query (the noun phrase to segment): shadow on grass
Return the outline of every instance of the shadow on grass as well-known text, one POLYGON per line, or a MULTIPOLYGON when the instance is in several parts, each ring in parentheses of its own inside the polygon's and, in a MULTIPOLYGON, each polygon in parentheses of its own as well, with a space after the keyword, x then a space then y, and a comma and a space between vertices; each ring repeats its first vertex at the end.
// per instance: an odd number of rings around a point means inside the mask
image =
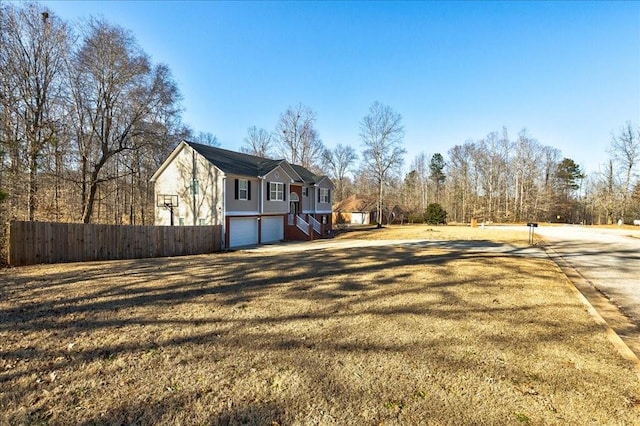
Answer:
MULTIPOLYGON (((502 283, 506 277, 513 276, 545 279, 549 271, 542 268, 531 269, 527 262, 512 261, 514 256, 539 257, 532 249, 485 241, 453 241, 447 243, 427 241, 391 246, 285 253, 276 256, 242 253, 194 256, 182 258, 103 262, 71 266, 72 271, 33 277, 28 274, 29 269, 17 270, 3 290, 8 297, 0 306, 0 334, 7 339, 0 349, 0 359, 11 365, 30 359, 30 364, 0 372, 0 391, 9 384, 42 372, 37 360, 45 363, 47 371, 79 368, 91 362, 164 349, 205 347, 229 356, 239 350, 276 353, 284 358, 292 349, 332 354, 349 352, 357 354, 402 353, 415 350, 416 342, 394 341, 393 330, 387 331, 389 338, 378 342, 359 338, 357 330, 331 326, 336 322, 357 316, 370 318, 370 328, 382 327, 396 317, 413 317, 417 323, 394 323, 394 327, 406 327, 424 333, 420 345, 437 349, 438 356, 451 366, 477 361, 449 358, 451 350, 465 345, 464 341, 439 335, 431 324, 446 320, 467 328, 490 319, 496 323, 496 330, 483 336, 488 345, 503 348, 513 345, 512 330, 519 327, 531 334, 522 337, 538 348, 553 342, 569 346, 575 343, 562 340, 567 331, 575 335, 592 334, 601 328, 594 324, 571 324, 565 318, 539 317, 528 330, 531 315, 575 306, 574 302, 541 304, 537 303, 513 305, 500 303, 505 291, 518 291, 502 283), (478 265, 500 263, 500 270, 489 268, 486 276, 457 275, 453 262, 470 262, 478 265), (124 335, 114 341, 101 341, 105 333, 116 335, 132 327, 145 327, 146 341, 124 335), (183 309, 179 317, 172 315, 176 307, 204 305, 212 312, 203 318, 184 317, 190 309, 183 309), (460 287, 472 289, 475 282, 483 282, 475 291, 494 300, 489 304, 460 295, 460 287), (286 331, 286 326, 300 322, 311 323, 308 337, 286 331), (95 344, 72 350, 67 346, 80 336, 94 336, 95 344), (265 298, 274 298, 272 309, 262 305, 252 318, 243 313, 265 298), (282 315, 277 304, 313 307, 282 315), (185 331, 183 335, 163 337, 152 332, 159 327, 172 331, 185 331), (437 281, 421 281, 419 268, 425 268, 437 281), (327 326, 334 337, 326 341, 320 337, 327 326), (400 297, 404 304, 388 304, 400 297)), ((136 423, 138 418, 144 418, 146 423, 165 420, 153 415, 192 403, 178 399, 143 404, 122 403, 86 423, 136 423)), ((283 411, 276 404, 226 406, 216 417, 202 419, 204 423, 235 424, 258 418, 282 422, 283 411)), ((302 360, 304 369, 315 372, 319 384, 327 373, 310 359, 302 360)), ((327 396, 336 390, 324 385, 327 396)))
MULTIPOLYGON (((186 421, 180 418, 180 414, 190 409, 190 403, 202 397, 202 395, 192 394, 180 394, 153 401, 131 401, 123 402, 107 411, 100 414, 80 424, 85 426, 105 424, 114 425, 162 424, 181 424, 186 421)), ((196 414, 198 424, 217 425, 223 426, 230 425, 283 424, 284 417, 284 410, 276 404, 270 403, 248 403, 234 404, 230 402, 221 411, 219 415, 209 415, 205 413, 196 414)))
MULTIPOLYGON (((324 298, 328 300, 339 299, 352 292, 364 291, 370 287, 395 284, 408 277, 402 268, 420 265, 445 267, 449 262, 464 259, 488 259, 498 256, 531 256, 529 249, 499 244, 489 241, 453 241, 447 243, 427 241, 384 247, 361 247, 345 252, 319 250, 299 253, 283 253, 278 256, 264 255, 245 255, 241 252, 231 255, 214 255, 90 263, 79 271, 70 273, 60 272, 1 285, 11 305, 0 310, 0 330, 39 330, 60 326, 59 316, 79 313, 92 314, 149 305, 166 306, 192 301, 206 295, 220 295, 219 302, 230 306, 244 302, 265 291, 292 283, 295 297, 324 298), (339 288, 330 290, 319 289, 309 283, 328 281, 337 277, 341 282, 339 288), (355 282, 349 279, 362 274, 374 274, 369 283, 355 282), (444 248, 446 253, 420 255, 422 249, 444 248), (71 286, 74 295, 65 295, 71 286), (490 252, 498 247, 502 250, 490 252), (379 279, 375 272, 381 272, 379 279)), ((86 329, 105 326, 100 322, 86 320, 76 324, 72 322, 65 326, 86 329)), ((536 275, 513 264, 510 272, 536 275)), ((457 283, 444 281, 445 287, 457 283)))

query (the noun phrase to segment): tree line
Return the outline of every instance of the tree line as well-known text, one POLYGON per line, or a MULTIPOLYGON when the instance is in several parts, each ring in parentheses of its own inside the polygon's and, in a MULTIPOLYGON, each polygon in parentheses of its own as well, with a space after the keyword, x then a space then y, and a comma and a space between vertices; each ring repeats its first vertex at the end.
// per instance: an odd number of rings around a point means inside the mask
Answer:
POLYGON ((339 144, 332 148, 325 148, 315 127, 315 114, 310 107, 299 104, 283 113, 272 132, 254 127, 249 128, 241 150, 258 156, 284 158, 330 176, 336 185, 334 201, 338 204, 350 196, 355 196, 371 209, 377 222, 422 222, 430 204, 436 204, 446 212, 448 221, 466 223, 476 220, 487 222, 522 222, 535 221, 590 224, 632 223, 640 218, 640 129, 627 122, 612 135, 608 148, 609 157, 603 170, 588 175, 573 159, 566 157, 556 148, 540 143, 525 128, 512 138, 506 128, 492 132, 480 139, 466 141, 449 149, 447 153, 419 154, 410 162, 407 173, 403 172, 406 151, 403 147, 404 128, 401 115, 388 106, 375 102, 360 122, 360 152, 349 144, 339 144))
POLYGON ((88 19, 77 33, 44 6, 34 3, 24 4, 0 3, 0 153, 0 187, 5 199, 0 205, 1 219, 46 220, 143 224, 153 221, 153 212, 149 201, 149 178, 179 139, 190 133, 180 122, 180 93, 168 67, 163 64, 154 64, 136 42, 130 31, 101 19, 88 19))
MULTIPOLYGON (((153 224, 153 188, 148 180, 182 138, 219 146, 217 138, 211 133, 196 132, 182 122, 181 94, 167 64, 156 64, 138 44, 130 31, 103 19, 89 18, 76 30, 41 3, 0 3, 0 223, 12 220, 41 220, 122 224, 153 224)), ((336 183, 335 202, 354 195, 370 201, 380 221, 418 221, 431 203, 442 205, 449 221, 468 222, 473 218, 486 221, 556 221, 578 223, 612 223, 622 218, 625 222, 640 218, 640 187, 638 183, 638 163, 640 159, 640 130, 629 122, 616 131, 610 142, 610 157, 601 171, 587 176, 573 160, 563 157, 558 149, 541 144, 524 129, 512 138, 505 129, 451 148, 447 153, 420 154, 411 161, 405 174, 404 128, 401 115, 388 106, 375 101, 361 120, 358 147, 342 142, 329 149, 323 143, 316 125, 316 112, 301 103, 286 109, 272 130, 250 127, 241 150, 262 157, 284 158, 321 174, 328 174, 336 183)))

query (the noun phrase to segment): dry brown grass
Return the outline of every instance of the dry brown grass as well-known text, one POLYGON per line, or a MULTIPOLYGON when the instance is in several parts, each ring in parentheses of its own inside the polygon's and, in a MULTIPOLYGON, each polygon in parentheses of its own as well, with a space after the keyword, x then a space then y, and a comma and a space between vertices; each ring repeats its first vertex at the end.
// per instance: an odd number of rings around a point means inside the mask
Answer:
MULTIPOLYGON (((417 245, 360 248, 356 250, 325 250, 274 255, 244 252, 177 258, 29 267, 0 271, 0 424, 40 423, 51 424, 530 424, 640 424, 640 384, 631 366, 615 350, 571 290, 557 267, 546 259, 467 251, 448 245, 421 247, 417 245)), ((518 252, 523 235, 501 236, 492 243, 518 252)), ((470 228, 450 228, 449 240, 479 239, 470 228)), ((445 234, 444 228, 411 227, 410 238, 423 238, 420 232, 445 234)), ((397 239, 398 235, 376 233, 378 238, 397 239)))
POLYGON ((388 225, 380 229, 373 226, 365 226, 348 229, 338 235, 337 239, 394 240, 412 239, 431 240, 452 240, 475 241, 481 240, 505 243, 526 244, 528 240, 528 231, 524 223, 521 230, 514 230, 513 226, 496 225, 472 227, 465 225, 388 225))

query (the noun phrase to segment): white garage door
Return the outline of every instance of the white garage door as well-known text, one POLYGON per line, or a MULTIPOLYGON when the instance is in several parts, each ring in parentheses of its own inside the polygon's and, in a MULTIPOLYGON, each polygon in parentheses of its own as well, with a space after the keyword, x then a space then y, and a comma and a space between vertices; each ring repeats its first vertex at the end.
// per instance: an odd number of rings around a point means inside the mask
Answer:
POLYGON ((231 218, 229 222, 229 247, 236 247, 257 244, 258 242, 258 221, 254 218, 231 218))
POLYGON ((351 214, 351 223, 354 224, 366 224, 365 221, 365 213, 357 213, 355 212, 351 214))
POLYGON ((262 217, 261 242, 264 243, 279 241, 284 239, 284 224, 282 215, 277 217, 262 217))

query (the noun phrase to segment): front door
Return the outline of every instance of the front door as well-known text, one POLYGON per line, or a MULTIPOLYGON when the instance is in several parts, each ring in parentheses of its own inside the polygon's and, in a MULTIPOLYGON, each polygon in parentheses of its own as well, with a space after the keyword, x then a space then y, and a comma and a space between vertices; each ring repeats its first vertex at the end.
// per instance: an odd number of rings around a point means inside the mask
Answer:
POLYGON ((297 215, 299 214, 299 202, 297 201, 293 201, 291 202, 290 203, 290 214, 297 215))

